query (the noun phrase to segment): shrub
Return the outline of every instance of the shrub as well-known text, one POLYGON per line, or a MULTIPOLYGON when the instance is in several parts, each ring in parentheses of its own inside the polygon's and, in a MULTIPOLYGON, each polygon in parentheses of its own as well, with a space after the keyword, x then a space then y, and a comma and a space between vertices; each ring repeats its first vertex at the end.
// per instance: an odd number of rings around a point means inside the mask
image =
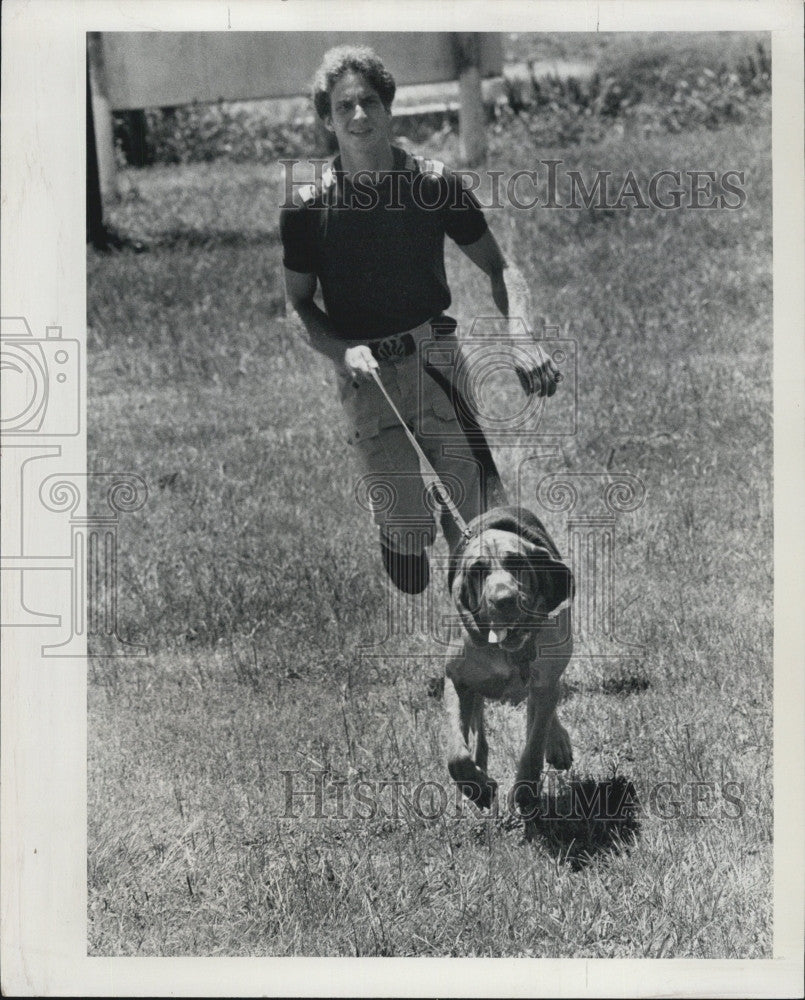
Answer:
MULTIPOLYGON (((756 99, 771 92, 771 57, 765 45, 758 40, 753 53, 731 58, 732 67, 718 60, 719 38, 680 42, 675 46, 653 36, 639 45, 622 40, 598 62, 598 71, 586 77, 538 76, 533 61, 526 74, 508 73, 504 79, 504 99, 490 111, 493 136, 512 129, 536 145, 573 145, 584 136, 595 140, 616 121, 634 118, 648 131, 676 132, 689 127, 719 128, 724 123, 743 120, 756 99)), ((311 114, 298 113, 286 121, 276 121, 265 102, 221 103, 145 110, 145 150, 140 162, 181 163, 206 162, 221 159, 237 162, 270 162, 282 157, 307 156, 318 150, 323 156, 322 137, 311 114)), ((441 137, 457 129, 457 113, 448 111, 393 119, 394 135, 416 144, 428 141, 437 132, 441 137)), ((116 115, 115 130, 120 161, 131 160, 132 141, 130 116, 116 115)))
POLYGON ((584 78, 536 77, 532 63, 529 79, 517 78, 506 81, 506 109, 498 109, 496 133, 512 126, 512 116, 519 117, 524 123, 524 130, 537 144, 564 145, 576 143, 584 136, 595 139, 616 120, 634 118, 649 131, 677 132, 685 128, 701 127, 715 129, 728 122, 744 120, 757 96, 769 93, 771 85, 770 57, 763 43, 758 41, 754 55, 742 57, 732 71, 723 62, 716 70, 702 65, 701 53, 689 59, 687 49, 671 58, 659 48, 632 52, 627 59, 603 61, 603 71, 584 78))

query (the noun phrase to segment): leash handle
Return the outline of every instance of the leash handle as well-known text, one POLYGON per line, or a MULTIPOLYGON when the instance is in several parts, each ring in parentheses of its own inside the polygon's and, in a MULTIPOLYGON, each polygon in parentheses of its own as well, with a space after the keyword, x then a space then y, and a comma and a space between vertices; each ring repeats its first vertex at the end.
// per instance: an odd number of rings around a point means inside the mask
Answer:
POLYGON ((423 474, 431 479, 437 490, 437 501, 448 510, 465 539, 472 537, 472 533, 435 470, 399 412, 384 386, 377 369, 373 368, 370 373, 407 436, 414 449, 423 468, 423 474))

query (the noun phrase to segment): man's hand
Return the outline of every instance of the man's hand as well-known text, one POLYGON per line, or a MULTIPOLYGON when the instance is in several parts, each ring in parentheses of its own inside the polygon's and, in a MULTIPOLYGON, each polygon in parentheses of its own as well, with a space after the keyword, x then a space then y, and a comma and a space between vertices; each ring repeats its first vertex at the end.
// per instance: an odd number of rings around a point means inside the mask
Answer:
MULTIPOLYGON (((493 235, 488 229, 475 243, 460 246, 460 250, 490 278, 492 295, 495 304, 503 316, 508 317, 511 341, 519 347, 524 322, 529 333, 527 318, 534 315, 529 287, 514 262, 506 262, 493 235)), ((544 356, 538 345, 532 348, 533 362, 526 366, 514 365, 525 393, 551 397, 555 393, 562 376, 551 360, 544 356)))
POLYGON ((372 371, 378 368, 378 363, 372 354, 370 348, 366 345, 360 345, 346 349, 343 362, 349 376, 355 380, 362 378, 371 379, 372 371))
POLYGON ((556 392, 557 386, 563 377, 550 358, 545 358, 540 348, 536 344, 533 353, 533 364, 526 368, 515 364, 515 370, 525 393, 551 397, 556 392))

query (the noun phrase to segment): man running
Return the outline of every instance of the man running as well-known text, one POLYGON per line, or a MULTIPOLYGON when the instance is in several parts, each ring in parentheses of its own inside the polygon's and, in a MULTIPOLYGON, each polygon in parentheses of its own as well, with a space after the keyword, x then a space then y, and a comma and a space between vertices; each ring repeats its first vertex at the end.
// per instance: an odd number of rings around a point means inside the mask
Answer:
MULTIPOLYGON (((517 269, 504 258, 474 195, 441 162, 413 157, 391 143, 391 107, 396 88, 394 79, 371 49, 345 46, 327 52, 313 82, 315 111, 338 144, 338 154, 317 183, 296 193, 293 206, 283 207, 280 220, 287 295, 314 348, 334 362, 350 437, 365 471, 386 489, 374 492, 373 515, 378 526, 384 567, 398 589, 415 595, 429 584, 428 548, 436 536, 436 519, 421 477, 417 453, 373 378, 375 371, 456 504, 466 522, 486 510, 498 474, 469 405, 438 369, 429 366, 421 345, 440 337, 458 353, 454 321, 443 313, 452 303, 444 266, 444 238, 447 234, 489 279, 492 300, 503 316, 526 320, 532 315, 529 291, 517 269), (323 310, 313 301, 318 285, 322 288, 323 310)), ((533 344, 533 366, 519 374, 527 392, 552 396, 561 375, 533 344)), ((446 510, 440 520, 451 552, 461 537, 458 528, 446 510)))

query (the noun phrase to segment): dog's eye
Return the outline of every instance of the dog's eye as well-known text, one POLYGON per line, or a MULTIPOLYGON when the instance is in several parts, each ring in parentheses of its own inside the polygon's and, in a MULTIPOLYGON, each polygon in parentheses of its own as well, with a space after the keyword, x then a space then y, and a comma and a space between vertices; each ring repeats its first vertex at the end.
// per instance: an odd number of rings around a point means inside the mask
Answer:
POLYGON ((490 565, 488 561, 484 559, 479 559, 470 566, 468 572, 471 577, 476 577, 481 579, 490 571, 490 565))
POLYGON ((503 569, 515 576, 522 573, 528 568, 528 562, 524 557, 516 553, 507 553, 501 559, 501 565, 503 569))

